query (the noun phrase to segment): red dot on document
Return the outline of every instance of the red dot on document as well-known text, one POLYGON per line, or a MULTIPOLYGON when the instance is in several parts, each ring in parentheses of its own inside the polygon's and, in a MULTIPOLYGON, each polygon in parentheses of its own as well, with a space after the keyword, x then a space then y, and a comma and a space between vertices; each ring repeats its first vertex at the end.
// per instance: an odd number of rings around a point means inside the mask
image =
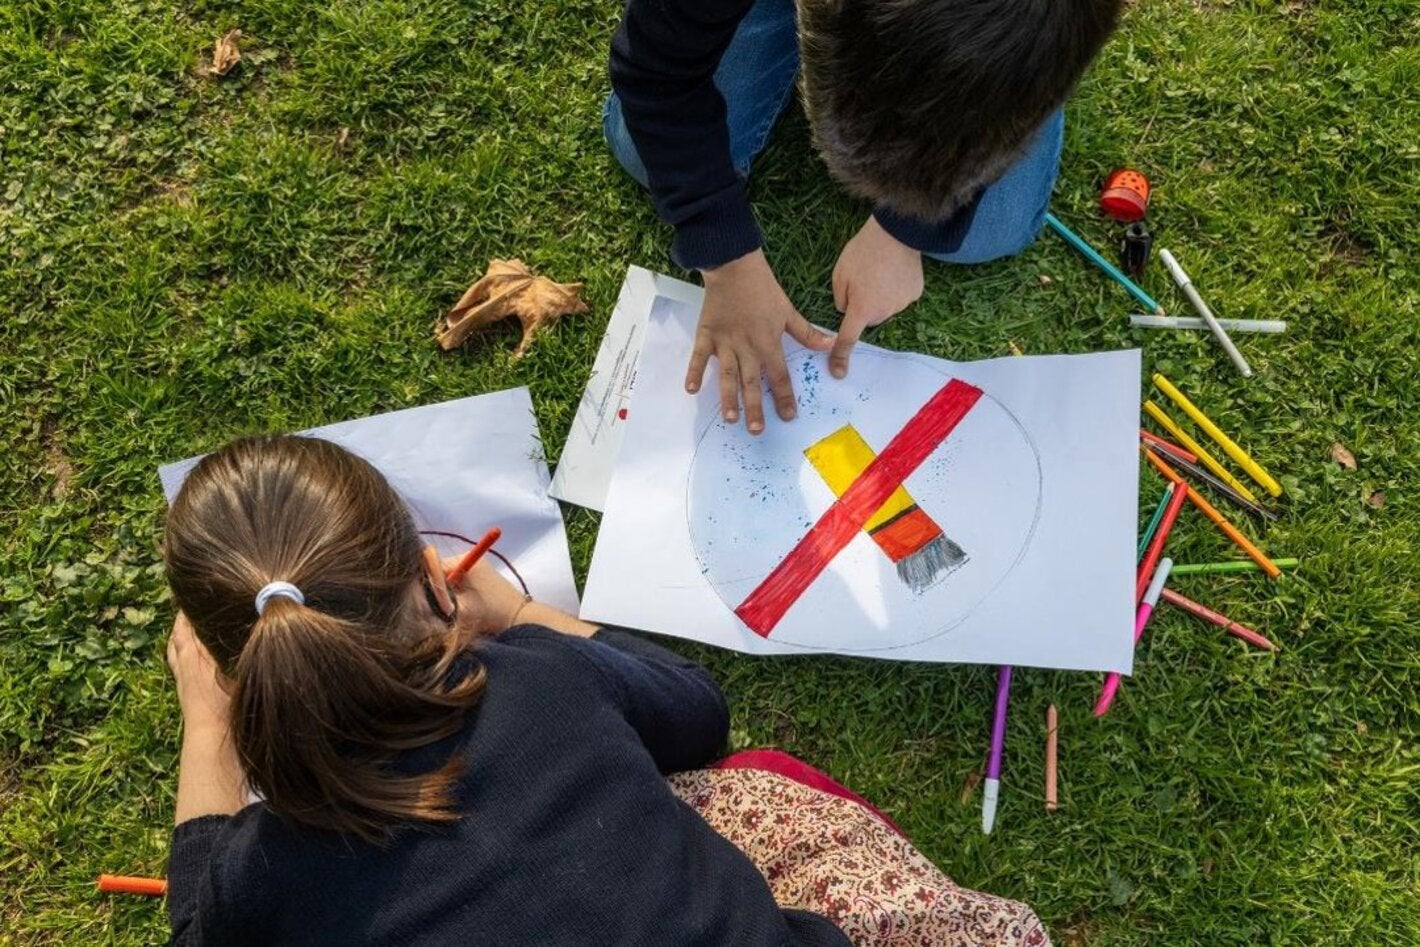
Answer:
POLYGON ((618 412, 618 418, 622 420, 626 420, 628 413, 627 408, 622 407, 618 412))

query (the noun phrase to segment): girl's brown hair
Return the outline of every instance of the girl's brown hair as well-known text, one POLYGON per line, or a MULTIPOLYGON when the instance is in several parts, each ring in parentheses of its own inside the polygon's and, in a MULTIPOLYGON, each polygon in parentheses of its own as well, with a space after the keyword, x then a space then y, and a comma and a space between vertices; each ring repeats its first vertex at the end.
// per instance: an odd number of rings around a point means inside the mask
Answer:
POLYGON ((304 825, 380 841, 394 826, 413 821, 450 821, 458 817, 452 790, 463 763, 456 755, 434 772, 410 775, 391 768, 398 754, 456 733, 481 694, 486 674, 480 666, 461 676, 452 670, 471 642, 436 621, 421 589, 423 544, 405 505, 381 474, 365 461, 327 441, 298 437, 240 439, 203 459, 189 475, 167 518, 164 557, 174 599, 233 686, 231 732, 245 775, 273 812, 304 825), (297 585, 306 602, 272 596, 259 617, 253 600, 260 589, 273 580, 297 585))

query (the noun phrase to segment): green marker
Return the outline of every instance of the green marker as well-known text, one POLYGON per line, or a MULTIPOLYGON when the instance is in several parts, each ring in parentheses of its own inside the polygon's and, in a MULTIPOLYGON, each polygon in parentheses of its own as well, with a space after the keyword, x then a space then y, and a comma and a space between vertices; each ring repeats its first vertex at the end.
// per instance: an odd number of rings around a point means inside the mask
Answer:
MULTIPOLYGON (((1171 575, 1232 573, 1258 571, 1258 565, 1248 559, 1223 562, 1176 565, 1171 571, 1171 575)), ((1296 558, 1279 558, 1271 560, 1275 565, 1282 569, 1296 568, 1300 561, 1296 558)))

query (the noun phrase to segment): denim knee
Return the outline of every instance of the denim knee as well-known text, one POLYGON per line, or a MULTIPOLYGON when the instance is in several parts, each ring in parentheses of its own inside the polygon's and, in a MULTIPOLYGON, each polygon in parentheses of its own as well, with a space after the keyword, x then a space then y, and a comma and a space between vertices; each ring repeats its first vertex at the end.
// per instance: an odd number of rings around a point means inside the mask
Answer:
POLYGON ((605 101, 602 112, 602 124, 604 136, 613 155, 629 175, 644 187, 648 185, 648 174, 624 121, 620 102, 615 93, 610 93, 605 101))

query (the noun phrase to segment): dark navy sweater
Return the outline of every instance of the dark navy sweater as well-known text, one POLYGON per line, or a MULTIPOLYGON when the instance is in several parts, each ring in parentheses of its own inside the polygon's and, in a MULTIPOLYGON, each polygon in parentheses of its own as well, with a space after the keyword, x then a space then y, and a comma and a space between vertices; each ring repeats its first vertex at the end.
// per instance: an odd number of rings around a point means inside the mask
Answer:
POLYGON ((755 866, 669 791, 662 774, 706 765, 721 752, 729 726, 725 698, 700 666, 627 633, 605 630, 588 640, 525 624, 479 645, 475 655, 489 672, 485 692, 461 733, 400 759, 400 770, 431 770, 457 751, 468 763, 457 794, 464 817, 450 826, 401 830, 384 848, 295 827, 256 803, 231 816, 204 816, 176 826, 170 860, 168 905, 175 944, 782 945, 847 945, 847 938, 821 915, 779 909, 755 866))
MULTIPOLYGON (((760 248, 762 237, 750 207, 745 183, 733 166, 724 100, 712 79, 720 60, 754 0, 629 0, 623 20, 613 38, 609 67, 612 85, 621 102, 625 123, 648 174, 651 196, 660 217, 676 229, 670 256, 685 268, 711 269, 760 248)), ((945 221, 922 221, 879 207, 873 213, 881 226, 902 243, 924 252, 949 253, 958 249, 974 217, 979 196, 945 221)))

